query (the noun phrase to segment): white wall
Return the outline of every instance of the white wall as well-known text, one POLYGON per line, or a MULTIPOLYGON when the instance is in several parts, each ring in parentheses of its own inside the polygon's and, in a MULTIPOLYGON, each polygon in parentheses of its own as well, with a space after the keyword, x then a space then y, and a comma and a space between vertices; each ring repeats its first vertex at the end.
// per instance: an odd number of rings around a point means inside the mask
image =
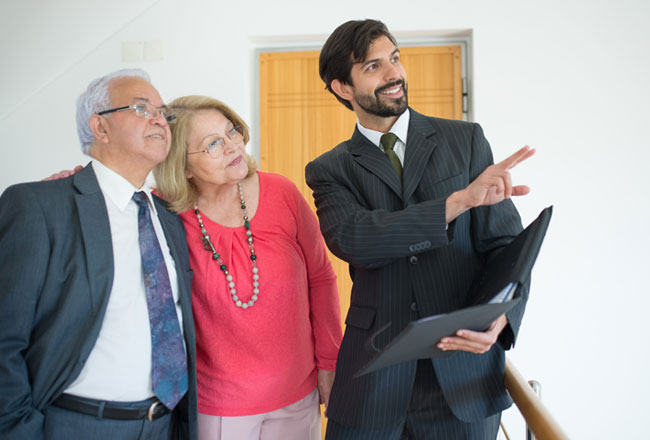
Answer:
MULTIPOLYGON (((59 2, 24 0, 0 5, 0 152, 0 191, 15 182, 33 180, 87 161, 80 153, 74 125, 74 100, 91 79, 112 70, 132 66, 121 62, 121 41, 163 40, 165 61, 137 63, 149 72, 165 99, 195 93, 215 96, 230 104, 249 121, 257 121, 254 49, 284 42, 296 46, 304 42, 319 45, 336 26, 349 18, 381 18, 397 35, 425 34, 443 30, 473 30, 474 116, 483 126, 498 160, 525 143, 538 148, 537 156, 514 172, 515 181, 532 185, 532 194, 516 202, 527 225, 545 205, 555 205, 554 217, 534 272, 531 298, 516 350, 508 354, 525 376, 542 381, 544 402, 573 439, 644 438, 650 388, 648 369, 650 351, 645 322, 650 303, 648 286, 650 202, 645 190, 650 160, 650 136, 647 129, 649 92, 650 3, 640 0, 597 1, 551 0, 545 2, 464 0, 360 1, 301 2, 249 0, 245 2, 114 0, 100 4, 78 0, 59 2)), ((517 416, 510 410, 504 417, 514 438, 523 438, 517 416)))

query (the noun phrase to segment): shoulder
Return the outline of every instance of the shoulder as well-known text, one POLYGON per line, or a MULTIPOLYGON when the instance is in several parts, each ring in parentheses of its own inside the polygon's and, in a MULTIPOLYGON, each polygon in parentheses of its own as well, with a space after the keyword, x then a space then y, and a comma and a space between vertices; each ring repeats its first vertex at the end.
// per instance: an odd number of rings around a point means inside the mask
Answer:
POLYGON ((9 187, 4 191, 0 199, 2 204, 8 203, 10 201, 12 205, 28 203, 39 203, 45 206, 54 206, 59 204, 67 198, 71 198, 77 192, 73 190, 72 180, 72 176, 67 178, 58 180, 50 181, 32 182, 16 184, 9 187))
POLYGON ((297 187, 291 180, 284 176, 279 174, 266 172, 262 172, 258 171, 258 175, 260 180, 260 187, 264 186, 264 190, 278 191, 290 193, 298 191, 297 187))
POLYGON ((77 193, 69 182, 53 181, 47 182, 35 182, 16 184, 6 189, 0 198, 0 230, 20 230, 27 227, 33 235, 43 228, 67 227, 77 211, 77 205, 74 197, 77 193))
POLYGON ((264 194, 264 198, 270 203, 265 206, 271 206, 275 209, 280 209, 281 206, 287 207, 292 211, 296 211, 301 206, 306 203, 300 191, 294 182, 286 177, 279 174, 258 172, 260 177, 260 184, 261 190, 264 194))
POLYGON ((471 132, 479 128, 480 130, 480 125, 477 123, 453 119, 448 119, 423 115, 411 109, 410 128, 425 125, 427 125, 436 130, 449 131, 458 131, 471 132))

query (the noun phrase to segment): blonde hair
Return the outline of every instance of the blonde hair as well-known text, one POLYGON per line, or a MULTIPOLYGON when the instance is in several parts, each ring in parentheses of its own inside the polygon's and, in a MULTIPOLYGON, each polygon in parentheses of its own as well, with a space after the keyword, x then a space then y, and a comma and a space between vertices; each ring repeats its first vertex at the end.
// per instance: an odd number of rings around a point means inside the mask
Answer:
MULTIPOLYGON (((237 113, 221 101, 205 96, 192 95, 178 98, 167 105, 176 113, 176 119, 170 125, 172 136, 170 152, 165 160, 157 165, 153 171, 157 186, 156 190, 168 203, 171 210, 178 213, 193 208, 198 196, 195 186, 191 180, 186 177, 187 156, 189 136, 191 132, 191 123, 194 116, 200 111, 215 110, 222 114, 236 126, 241 124, 243 132, 244 141, 246 145, 250 138, 248 126, 237 113)), ((248 165, 248 176, 252 175, 258 169, 254 158, 246 154, 248 165)))

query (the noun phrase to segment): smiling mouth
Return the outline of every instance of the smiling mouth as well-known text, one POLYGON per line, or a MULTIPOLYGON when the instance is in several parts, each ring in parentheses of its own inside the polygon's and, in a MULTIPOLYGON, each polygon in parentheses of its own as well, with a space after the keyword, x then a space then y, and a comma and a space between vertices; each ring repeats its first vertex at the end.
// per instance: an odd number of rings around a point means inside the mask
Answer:
POLYGON ((155 133, 157 134, 153 134, 146 137, 151 138, 155 138, 163 140, 163 141, 166 140, 165 136, 161 134, 155 133))
POLYGON ((386 96, 393 96, 398 95, 403 92, 404 80, 397 80, 382 87, 377 90, 376 93, 386 96))
POLYGON ((401 86, 399 86, 392 89, 385 90, 380 92, 381 94, 388 95, 394 95, 400 92, 401 90, 401 86))

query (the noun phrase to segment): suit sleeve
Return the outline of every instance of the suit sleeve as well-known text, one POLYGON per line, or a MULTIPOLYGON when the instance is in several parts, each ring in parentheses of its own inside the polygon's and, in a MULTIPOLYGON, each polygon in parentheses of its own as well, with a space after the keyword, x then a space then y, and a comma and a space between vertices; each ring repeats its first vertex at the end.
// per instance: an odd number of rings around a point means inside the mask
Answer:
MULTIPOLYGON (((306 166, 306 181, 312 190, 323 235, 330 250, 338 257, 356 267, 371 269, 381 267, 391 263, 396 259, 448 245, 454 227, 447 228, 445 220, 446 199, 433 200, 411 205, 404 209, 391 212, 384 209, 367 209, 358 200, 340 164, 328 163, 323 160, 315 160, 306 166), (416 249, 413 244, 420 244, 416 249)), ((386 191, 385 188, 370 187, 362 189, 369 191, 386 191)))
MULTIPOLYGON (((512 201, 508 199, 494 205, 470 209, 472 237, 475 249, 478 253, 485 256, 486 262, 495 257, 505 245, 509 243, 518 234, 522 231, 521 219, 512 201)), ((470 174, 471 182, 475 179, 489 166, 494 163, 490 146, 479 124, 474 124, 471 147, 472 151, 470 165, 470 174)), ((520 304, 506 313, 508 324, 502 332, 499 338, 499 342, 505 350, 514 345, 523 316, 529 292, 529 279, 518 287, 516 295, 522 298, 520 304)))
POLYGON ((0 293, 0 376, 0 439, 38 439, 43 437, 43 415, 35 408, 32 399, 32 391, 26 361, 23 355, 29 346, 34 315, 48 262, 50 246, 44 216, 32 192, 28 187, 21 185, 8 188, 0 199, 0 293))

